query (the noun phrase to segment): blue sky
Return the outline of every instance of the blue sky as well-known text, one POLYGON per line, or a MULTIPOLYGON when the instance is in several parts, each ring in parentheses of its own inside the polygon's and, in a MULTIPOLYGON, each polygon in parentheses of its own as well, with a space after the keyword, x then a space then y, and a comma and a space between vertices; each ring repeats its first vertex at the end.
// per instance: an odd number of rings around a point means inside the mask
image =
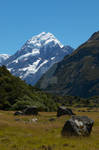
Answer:
POLYGON ((53 33, 61 42, 62 44, 66 45, 70 45, 75 48, 79 46, 79 45, 87 40, 94 32, 99 30, 99 0, 0 0, 0 53, 5 53, 12 54, 16 52, 25 42, 33 36, 40 33, 44 31, 53 33))

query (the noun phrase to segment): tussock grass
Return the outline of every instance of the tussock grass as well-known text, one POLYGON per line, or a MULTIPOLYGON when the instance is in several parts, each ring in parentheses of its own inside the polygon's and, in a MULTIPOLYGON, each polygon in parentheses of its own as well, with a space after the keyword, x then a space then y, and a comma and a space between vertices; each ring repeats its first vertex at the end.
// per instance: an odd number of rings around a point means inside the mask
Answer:
MULTIPOLYGON (((63 116, 59 118, 56 117, 56 112, 41 112, 37 117, 38 121, 37 122, 33 122, 29 121, 33 118, 37 118, 34 116, 14 116, 13 113, 15 112, 7 111, 0 111, 0 150, 99 150, 99 114, 98 109, 96 113, 92 110, 91 112, 78 112, 77 109, 74 109, 76 114, 79 115, 86 115, 93 119, 95 122, 92 133, 89 137, 67 137, 63 138, 61 135, 61 130, 66 120, 69 119, 69 116, 63 116), (54 121, 50 121, 49 119, 54 117, 54 121)), ((82 110, 84 109, 82 108, 81 108, 82 110)))

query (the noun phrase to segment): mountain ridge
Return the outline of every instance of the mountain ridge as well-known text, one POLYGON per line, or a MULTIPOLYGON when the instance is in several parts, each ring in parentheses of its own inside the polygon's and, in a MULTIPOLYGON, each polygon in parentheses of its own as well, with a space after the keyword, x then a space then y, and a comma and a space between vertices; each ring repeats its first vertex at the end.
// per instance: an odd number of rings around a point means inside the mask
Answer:
POLYGON ((51 69, 43 75, 41 79, 38 81, 36 86, 38 87, 38 86, 42 89, 48 92, 63 95, 68 95, 84 97, 90 97, 95 95, 99 95, 98 92, 99 94, 99 32, 95 32, 86 42, 81 45, 71 54, 64 57, 64 59, 60 62, 55 64, 51 69), (52 74, 50 73, 53 72, 52 74))

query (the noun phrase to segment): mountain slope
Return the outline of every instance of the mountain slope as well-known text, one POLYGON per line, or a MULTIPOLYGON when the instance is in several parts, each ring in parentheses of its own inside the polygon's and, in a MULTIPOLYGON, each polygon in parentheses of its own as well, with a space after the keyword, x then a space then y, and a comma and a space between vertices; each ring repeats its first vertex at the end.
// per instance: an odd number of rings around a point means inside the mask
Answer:
POLYGON ((40 90, 39 89, 32 86, 28 85, 18 77, 13 76, 6 68, 7 67, 4 66, 0 67, 0 109, 7 110, 21 110, 28 106, 37 106, 40 112, 41 111, 55 111, 59 105, 71 105, 69 106, 76 105, 74 106, 78 105, 85 106, 85 104, 89 105, 90 106, 94 106, 97 104, 98 107, 99 105, 99 97, 95 97, 93 98, 89 101, 89 99, 83 99, 78 97, 68 96, 63 97, 54 95, 47 93, 44 92, 40 90))
POLYGON ((53 34, 49 33, 42 32, 42 33, 38 35, 33 37, 24 44, 23 47, 8 59, 5 61, 4 65, 6 65, 9 70, 10 70, 13 75, 18 76, 22 79, 26 81, 29 85, 30 84, 34 85, 47 70, 55 63, 61 61, 64 57, 65 55, 69 54, 74 50, 69 46, 65 46, 65 47, 57 40, 53 34))
POLYGON ((10 57, 8 54, 0 54, 0 67, 4 62, 4 61, 10 57))
POLYGON ((0 67, 0 109, 8 110, 9 109, 24 109, 27 105, 31 106, 35 105, 36 106, 41 110, 51 111, 56 109, 57 105, 55 101, 56 101, 56 98, 49 94, 45 93, 42 91, 34 87, 28 85, 18 77, 13 76, 6 68, 7 67, 4 66, 0 67))
POLYGON ((96 32, 90 37, 88 41, 87 41, 79 47, 70 55, 65 57, 64 60, 56 64, 50 69, 49 69, 47 73, 45 73, 43 77, 38 81, 37 86, 44 90, 49 92, 58 94, 63 95, 70 95, 84 97, 90 97, 95 95, 99 95, 99 32, 96 32))

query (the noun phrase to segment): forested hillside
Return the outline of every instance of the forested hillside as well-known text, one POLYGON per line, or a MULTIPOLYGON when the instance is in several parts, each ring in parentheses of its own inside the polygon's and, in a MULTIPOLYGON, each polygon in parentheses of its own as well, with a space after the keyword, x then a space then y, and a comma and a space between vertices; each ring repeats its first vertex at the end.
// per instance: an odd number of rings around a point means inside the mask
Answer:
POLYGON ((28 105, 35 105, 39 107, 42 110, 50 111, 56 109, 56 105, 55 100, 52 95, 48 94, 45 93, 36 88, 29 85, 28 85, 18 77, 13 76, 6 68, 7 67, 4 66, 0 67, 0 109, 22 109, 28 105))

